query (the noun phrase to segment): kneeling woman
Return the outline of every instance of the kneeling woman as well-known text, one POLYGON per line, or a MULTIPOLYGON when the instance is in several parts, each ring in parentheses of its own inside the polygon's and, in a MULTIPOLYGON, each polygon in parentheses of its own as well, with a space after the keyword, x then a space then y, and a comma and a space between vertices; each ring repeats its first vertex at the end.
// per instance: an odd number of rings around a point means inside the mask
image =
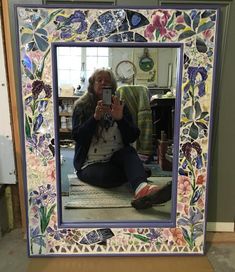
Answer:
POLYGON ((147 178, 145 170, 141 161, 136 151, 130 144, 136 141, 140 133, 139 130, 133 122, 129 110, 115 94, 116 88, 116 81, 111 70, 107 69, 97 69, 89 79, 88 91, 80 98, 76 101, 73 114, 73 125, 72 134, 76 144, 75 148, 74 165, 79 179, 91 185, 106 188, 111 188, 116 187, 128 182, 133 190, 134 198, 131 204, 137 209, 149 208, 154 204, 159 204, 170 200, 171 196, 171 184, 161 188, 156 185, 151 185, 147 183, 147 178), (113 95, 111 105, 105 105, 102 100, 103 89, 108 86, 111 87, 113 95))

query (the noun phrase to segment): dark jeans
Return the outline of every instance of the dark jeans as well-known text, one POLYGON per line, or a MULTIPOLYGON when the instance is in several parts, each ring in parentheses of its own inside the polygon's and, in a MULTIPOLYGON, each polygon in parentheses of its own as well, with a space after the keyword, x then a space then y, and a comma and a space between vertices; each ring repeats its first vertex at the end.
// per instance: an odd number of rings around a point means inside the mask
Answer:
POLYGON ((133 190, 133 192, 137 188, 139 184, 147 180, 147 176, 142 163, 135 149, 131 146, 127 146, 114 153, 109 162, 103 163, 96 163, 88 166, 82 170, 78 171, 77 175, 80 179, 88 184, 104 188, 109 188, 116 187, 128 182, 133 190))

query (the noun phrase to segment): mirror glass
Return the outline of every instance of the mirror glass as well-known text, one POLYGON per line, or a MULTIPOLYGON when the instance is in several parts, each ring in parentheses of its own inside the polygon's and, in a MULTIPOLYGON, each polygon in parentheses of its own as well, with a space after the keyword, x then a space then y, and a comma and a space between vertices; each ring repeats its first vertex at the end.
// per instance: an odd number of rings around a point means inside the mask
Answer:
POLYGON ((105 189, 89 185, 77 178, 73 163, 75 144, 72 138, 72 115, 75 102, 87 91, 88 79, 97 68, 109 68, 114 72, 117 83, 116 93, 125 103, 131 112, 133 120, 140 129, 140 138, 133 144, 143 164, 148 177, 148 181, 161 187, 172 181, 173 175, 174 128, 175 106, 177 83, 177 69, 178 65, 177 54, 179 49, 170 47, 119 47, 91 46, 57 45, 55 51, 56 55, 57 91, 56 102, 57 120, 56 124, 58 136, 56 146, 58 150, 59 164, 59 177, 61 197, 61 204, 62 222, 127 221, 171 221, 172 205, 171 200, 144 210, 137 210, 130 205, 134 195, 127 184, 115 188, 105 189), (136 99, 136 93, 140 98, 144 93, 145 105, 141 105, 142 101, 138 101, 137 112, 133 110, 136 99), (138 115, 141 111, 145 111, 149 120, 140 120, 140 115, 138 115), (147 124, 143 127, 143 121, 147 124))

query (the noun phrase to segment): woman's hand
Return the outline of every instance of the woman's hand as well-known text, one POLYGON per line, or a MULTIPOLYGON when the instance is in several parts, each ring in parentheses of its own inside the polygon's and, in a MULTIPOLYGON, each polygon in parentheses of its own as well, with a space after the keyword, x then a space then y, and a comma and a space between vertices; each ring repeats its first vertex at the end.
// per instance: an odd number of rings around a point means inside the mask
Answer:
POLYGON ((103 105, 102 100, 99 100, 97 103, 97 105, 95 109, 94 117, 97 121, 101 119, 104 114, 104 113, 108 113, 109 111, 109 114, 111 110, 109 106, 105 105, 103 105))
POLYGON ((112 99, 111 114, 113 118, 113 119, 117 121, 122 119, 123 117, 123 112, 124 104, 122 100, 121 102, 117 96, 113 96, 112 99))

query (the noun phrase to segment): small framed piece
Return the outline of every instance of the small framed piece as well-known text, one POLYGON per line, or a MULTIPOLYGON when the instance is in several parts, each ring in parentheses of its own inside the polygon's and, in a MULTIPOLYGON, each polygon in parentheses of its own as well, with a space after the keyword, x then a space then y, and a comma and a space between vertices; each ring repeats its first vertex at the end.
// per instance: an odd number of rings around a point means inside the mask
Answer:
POLYGON ((148 49, 146 47, 144 50, 144 55, 140 58, 139 62, 139 66, 142 71, 147 72, 151 71, 152 70, 154 66, 154 62, 152 58, 150 57, 148 53, 148 49))

